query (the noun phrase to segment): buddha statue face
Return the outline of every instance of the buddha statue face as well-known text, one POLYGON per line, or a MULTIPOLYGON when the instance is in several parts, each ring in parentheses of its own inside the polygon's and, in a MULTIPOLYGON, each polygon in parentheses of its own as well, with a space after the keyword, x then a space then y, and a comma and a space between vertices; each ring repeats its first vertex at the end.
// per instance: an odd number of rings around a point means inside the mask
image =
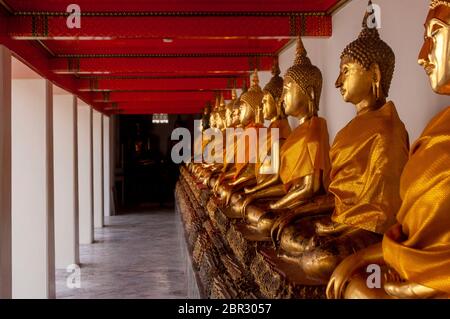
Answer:
POLYGON ((236 126, 240 124, 240 109, 239 107, 235 107, 232 112, 232 122, 233 126, 236 126))
POLYGON ((253 109, 247 102, 243 101, 241 101, 240 108, 240 112, 239 110, 240 115, 239 119, 242 125, 245 126, 249 124, 254 121, 255 117, 255 113, 253 109))
POLYGON ((263 104, 263 108, 262 110, 264 119, 269 120, 274 119, 277 115, 277 109, 276 102, 272 95, 268 92, 267 91, 264 95, 262 102, 263 104))
POLYGON ((216 128, 215 118, 215 114, 217 113, 214 112, 210 114, 209 122, 210 128, 216 128))
POLYGON ((348 56, 343 56, 341 60, 340 69, 340 73, 335 84, 336 88, 339 88, 344 101, 357 105, 369 97, 374 95, 374 81, 379 83, 380 75, 380 71, 377 64, 372 64, 369 69, 365 69, 360 63, 348 56))
POLYGON ((310 112, 310 106, 314 99, 314 91, 310 90, 310 96, 304 92, 304 90, 293 80, 289 77, 286 77, 284 84, 284 88, 283 93, 284 99, 285 111, 286 115, 295 117, 300 118, 307 116, 310 112))
POLYGON ((205 116, 210 114, 211 113, 211 109, 209 105, 208 105, 204 107, 203 110, 203 115, 205 115, 205 116))
POLYGON ((425 71, 429 78, 432 88, 436 93, 443 94, 450 94, 450 23, 450 6, 444 5, 440 5, 430 10, 425 23, 425 34, 424 43, 420 52, 418 63, 424 67, 425 71))
POLYGON ((217 112, 215 116, 216 116, 215 123, 216 121, 216 127, 221 130, 225 128, 225 121, 221 114, 219 113, 221 112, 217 112))
POLYGON ((227 108, 225 114, 226 127, 232 127, 233 125, 233 110, 229 108, 227 108))

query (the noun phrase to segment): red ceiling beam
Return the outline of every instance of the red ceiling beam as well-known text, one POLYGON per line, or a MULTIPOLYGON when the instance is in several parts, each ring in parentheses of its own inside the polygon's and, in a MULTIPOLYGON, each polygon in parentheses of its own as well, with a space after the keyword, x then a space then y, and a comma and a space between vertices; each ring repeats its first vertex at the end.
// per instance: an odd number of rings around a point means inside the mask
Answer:
MULTIPOLYGON (((78 84, 77 79, 70 77, 64 77, 58 76, 51 71, 49 58, 42 49, 33 42, 17 41, 12 40, 10 37, 2 37, 2 29, 0 29, 0 44, 4 45, 13 52, 13 56, 20 60, 27 65, 37 73, 44 78, 47 79, 56 85, 69 92, 77 96, 85 102, 96 108, 97 106, 92 103, 92 96, 90 92, 78 92, 78 84)), ((6 20, 6 12, 0 9, 0 27, 6 20)))
POLYGON ((243 86, 243 78, 212 78, 205 77, 201 78, 175 78, 169 79, 165 78, 155 79, 102 79, 79 79, 79 91, 128 91, 157 90, 170 90, 174 91, 185 90, 224 90, 233 88, 236 84, 237 89, 243 86))
POLYGON ((332 36, 331 16, 323 14, 296 14, 252 16, 169 16, 165 15, 159 16, 144 15, 130 16, 124 13, 116 16, 91 15, 81 16, 81 28, 71 29, 67 27, 67 17, 48 14, 34 15, 15 15, 9 18, 9 35, 16 39, 86 39, 147 38, 264 38, 270 37, 283 38, 295 36, 299 34, 306 36, 332 36))
POLYGON ((205 101, 209 100, 214 99, 215 93, 210 91, 211 92, 101 92, 93 93, 94 98, 93 99, 94 102, 126 102, 130 101, 137 102, 152 102, 156 101, 163 102, 169 102, 169 104, 173 102, 183 102, 189 100, 196 100, 205 101))
POLYGON ((233 73, 252 70, 256 68, 259 70, 271 70, 273 61, 273 57, 232 57, 226 58, 220 57, 184 58, 112 58, 55 58, 51 60, 51 69, 58 74, 110 74, 119 73, 123 74, 132 73, 160 73, 164 74, 173 73, 181 75, 188 73, 198 72, 208 74, 222 74, 233 73))
MULTIPOLYGON (((260 12, 279 12, 287 10, 293 12, 320 11, 326 11, 336 4, 339 0, 254 0, 234 0, 222 1, 200 0, 153 0, 149 1, 141 0, 129 0, 125 1, 117 0, 104 1, 78 0, 75 2, 81 7, 82 11, 91 12, 127 12, 158 11, 170 13, 174 11, 183 12, 238 12, 243 13, 257 10, 260 12)), ((20 0, 4 0, 10 7, 16 11, 65 11, 68 4, 74 2, 57 0, 38 1, 20 0)))
POLYGON ((117 113, 146 114, 160 113, 175 114, 194 114, 199 113, 204 105, 206 104, 207 100, 201 100, 191 101, 188 100, 184 101, 177 101, 168 103, 167 101, 139 102, 131 101, 127 102, 111 103, 106 103, 102 104, 100 108, 103 112, 111 114, 117 113))
POLYGON ((289 40, 285 39, 182 39, 178 39, 168 42, 161 39, 116 39, 107 41, 85 40, 60 40, 56 41, 52 40, 42 42, 56 57, 68 57, 79 54, 91 55, 100 54, 110 54, 110 55, 127 53, 140 54, 156 54, 187 53, 224 54, 230 53, 243 54, 272 53, 281 50, 289 40))

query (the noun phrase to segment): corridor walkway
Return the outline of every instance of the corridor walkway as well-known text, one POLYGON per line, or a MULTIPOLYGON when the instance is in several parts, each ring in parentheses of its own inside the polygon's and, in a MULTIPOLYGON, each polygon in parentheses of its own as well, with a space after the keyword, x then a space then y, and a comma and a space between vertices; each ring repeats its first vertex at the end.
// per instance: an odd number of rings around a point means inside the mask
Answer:
POLYGON ((137 213, 106 218, 104 228, 95 230, 95 243, 91 245, 81 245, 80 249, 81 269, 81 288, 69 289, 66 284, 67 278, 70 274, 62 270, 58 270, 56 276, 56 298, 101 298, 187 298, 187 288, 182 251, 177 233, 177 217, 172 210, 165 209, 157 212, 137 213))

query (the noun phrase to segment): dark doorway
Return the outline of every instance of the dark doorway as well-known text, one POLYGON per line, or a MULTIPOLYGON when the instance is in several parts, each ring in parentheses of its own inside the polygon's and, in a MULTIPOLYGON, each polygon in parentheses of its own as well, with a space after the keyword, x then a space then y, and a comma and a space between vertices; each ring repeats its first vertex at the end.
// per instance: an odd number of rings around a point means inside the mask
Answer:
POLYGON ((116 134, 116 156, 117 160, 115 174, 115 190, 114 195, 118 214, 130 211, 143 210, 153 207, 173 206, 174 200, 173 196, 175 185, 179 172, 179 168, 171 159, 171 150, 174 143, 171 139, 171 133, 174 127, 187 127, 192 133, 194 116, 188 115, 169 115, 169 123, 152 123, 152 115, 119 115, 117 119, 116 134))

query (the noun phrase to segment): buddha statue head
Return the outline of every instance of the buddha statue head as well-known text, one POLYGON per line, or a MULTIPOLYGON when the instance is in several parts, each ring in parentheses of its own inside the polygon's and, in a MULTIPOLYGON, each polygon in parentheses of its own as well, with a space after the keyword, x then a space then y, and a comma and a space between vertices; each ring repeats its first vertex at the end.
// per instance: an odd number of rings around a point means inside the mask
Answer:
MULTIPOLYGON (((341 55, 340 72, 339 76, 335 84, 340 90, 342 96, 345 101, 361 107, 359 111, 363 108, 372 108, 384 105, 389 92, 395 66, 395 54, 388 44, 381 40, 377 27, 370 27, 368 19, 372 16, 370 12, 366 12, 363 20, 362 29, 357 39, 349 44, 343 51, 341 55)), ((369 7, 373 3, 369 1, 369 7)))
POLYGON ((202 111, 202 118, 201 120, 202 130, 205 130, 209 128, 210 126, 211 108, 211 106, 209 102, 207 102, 202 111))
POLYGON ((272 69, 272 77, 270 81, 266 85, 263 90, 264 96, 262 101, 263 105, 263 109, 262 110, 264 119, 269 120, 280 118, 284 118, 284 113, 281 107, 281 99, 283 91, 283 78, 279 77, 281 72, 278 63, 278 59, 275 59, 272 69))
POLYGON ((450 94, 450 20, 450 0, 432 0, 430 4, 430 10, 425 22, 425 32, 424 43, 420 52, 418 63, 423 66, 429 78, 432 88, 436 93, 443 94, 450 94))
POLYGON ((222 123, 222 129, 223 129, 227 127, 226 122, 227 124, 226 117, 226 104, 225 104, 223 92, 221 92, 220 96, 219 105, 219 109, 218 114, 219 112, 220 119, 222 123))
POLYGON ((226 105, 226 116, 225 114, 226 120, 226 126, 229 127, 236 127, 239 123, 239 114, 238 110, 239 110, 238 100, 237 93, 235 88, 233 88, 232 91, 232 98, 230 102, 226 105))
POLYGON ((247 92, 243 93, 240 98, 240 121, 243 126, 246 126, 254 122, 259 111, 260 112, 261 103, 263 98, 263 93, 259 85, 259 80, 256 68, 252 77, 252 85, 247 92))
POLYGON ((311 62, 304 47, 301 37, 299 35, 297 42, 296 57, 293 65, 287 71, 284 80, 284 88, 283 92, 285 109, 285 114, 299 118, 310 117, 317 114, 319 107, 320 98, 322 87, 322 75, 320 70, 315 66, 311 62))
POLYGON ((209 127, 213 129, 217 128, 216 127, 216 111, 214 110, 212 110, 210 114, 209 121, 209 127))
POLYGON ((226 127, 225 114, 225 104, 223 98, 223 92, 221 95, 217 94, 216 97, 215 110, 214 114, 215 118, 215 122, 216 128, 221 130, 225 128, 226 127))

